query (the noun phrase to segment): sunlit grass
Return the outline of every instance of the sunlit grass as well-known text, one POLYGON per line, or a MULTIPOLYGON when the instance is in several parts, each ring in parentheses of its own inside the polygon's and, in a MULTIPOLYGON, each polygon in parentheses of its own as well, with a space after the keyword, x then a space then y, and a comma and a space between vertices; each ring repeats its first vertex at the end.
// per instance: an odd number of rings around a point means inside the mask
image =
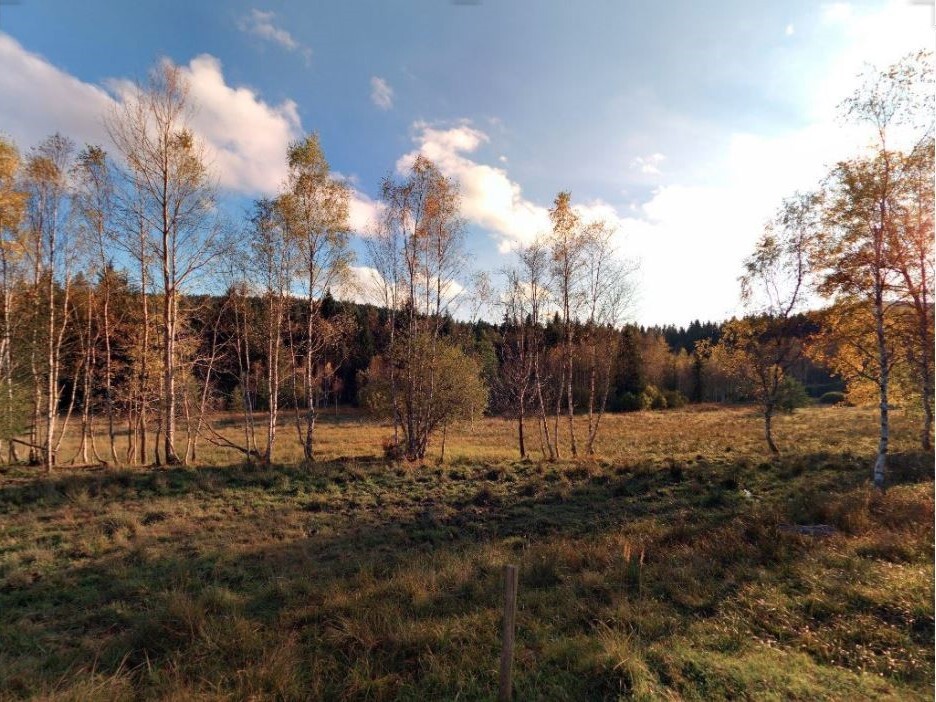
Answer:
POLYGON ((47 479, 26 468, 7 468, 0 483, 0 699, 492 699, 496 694, 502 564, 512 562, 520 567, 516 699, 932 699, 933 678, 933 456, 917 453, 912 420, 896 412, 890 489, 883 497, 867 488, 877 429, 873 411, 856 408, 813 408, 780 418, 775 433, 784 454, 773 459, 764 448, 758 416, 748 409, 693 408, 605 417, 599 454, 591 460, 539 461, 532 424, 532 460, 517 460, 514 422, 488 418, 450 428, 441 466, 436 443, 423 465, 386 465, 379 444, 392 430, 348 413, 321 421, 315 465, 292 465, 300 450, 286 424, 279 464, 269 469, 242 465, 242 455, 199 444, 199 468, 60 470, 47 479), (827 523, 837 530, 830 538, 803 537, 780 528, 790 523, 827 523))

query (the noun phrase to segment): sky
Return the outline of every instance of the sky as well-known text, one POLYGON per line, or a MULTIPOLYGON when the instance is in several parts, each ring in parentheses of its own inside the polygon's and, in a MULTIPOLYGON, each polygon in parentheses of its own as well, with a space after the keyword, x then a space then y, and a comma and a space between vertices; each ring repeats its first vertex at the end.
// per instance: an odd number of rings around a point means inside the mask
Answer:
POLYGON ((215 174, 229 210, 243 212, 254 197, 273 194, 284 180, 286 145, 308 132, 318 132, 330 165, 354 187, 351 210, 359 277, 367 278, 363 241, 375 215, 380 179, 403 169, 415 153, 423 153, 460 184, 470 266, 495 272, 512 264, 516 248, 548 229, 548 209, 557 192, 569 190, 583 220, 604 219, 615 228, 616 255, 639 264, 632 320, 645 325, 721 320, 742 312, 738 302, 740 266, 784 196, 813 187, 835 161, 855 153, 867 143, 867 135, 837 120, 837 106, 856 87, 856 76, 867 64, 884 67, 912 50, 934 47, 933 4, 912 0, 867 2, 759 1, 688 2, 511 0, 295 3, 65 0, 24 0, 0 6, 0 132, 25 150, 56 130, 82 143, 109 144, 102 120, 128 81, 139 80, 163 57, 184 67, 197 108, 193 127, 207 145, 215 174))

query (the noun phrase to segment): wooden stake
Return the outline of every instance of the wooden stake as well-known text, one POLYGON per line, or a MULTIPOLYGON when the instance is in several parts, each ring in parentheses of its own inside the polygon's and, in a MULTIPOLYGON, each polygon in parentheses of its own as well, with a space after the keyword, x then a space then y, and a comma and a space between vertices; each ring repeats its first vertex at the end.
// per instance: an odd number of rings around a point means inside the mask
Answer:
POLYGON ((504 570, 504 607, 503 630, 502 634, 503 644, 500 663, 500 682, 498 698, 499 702, 509 702, 512 697, 512 668, 515 638, 516 601, 518 586, 518 570, 516 565, 505 565, 504 570))

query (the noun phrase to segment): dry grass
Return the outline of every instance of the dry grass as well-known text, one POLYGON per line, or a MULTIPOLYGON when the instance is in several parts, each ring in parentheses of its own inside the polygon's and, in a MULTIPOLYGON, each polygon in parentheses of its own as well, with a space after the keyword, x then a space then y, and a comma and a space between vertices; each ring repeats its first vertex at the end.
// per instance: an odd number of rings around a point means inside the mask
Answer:
MULTIPOLYGON (((674 410, 606 415, 602 420, 596 452, 599 461, 628 462, 666 458, 684 462, 700 457, 731 459, 733 455, 770 460, 763 439, 761 419, 750 407, 728 407, 704 405, 674 410)), ((869 455, 877 448, 876 425, 873 408, 813 407, 774 418, 775 439, 785 453, 802 455, 807 453, 869 455)), ((322 413, 316 432, 315 459, 324 462, 381 459, 381 440, 392 436, 391 424, 374 422, 357 410, 342 409, 337 415, 331 410, 322 413)), ((516 422, 485 416, 472 422, 463 422, 448 429, 445 452, 446 462, 501 462, 517 459, 516 422)), ((275 462, 282 464, 300 463, 303 455, 291 414, 281 414, 275 462)), ((202 466, 224 466, 244 460, 242 452, 213 445, 199 438, 195 464, 202 466)), ((913 450, 917 443, 914 424, 899 411, 892 414, 893 432, 892 451, 913 450)), ((241 415, 230 413, 214 415, 212 423, 221 434, 242 446, 245 442, 241 415)), ((74 425, 60 452, 62 467, 77 462, 78 430, 74 425)), ((543 457, 534 422, 527 422, 527 448, 533 460, 543 457)), ((570 457, 566 418, 560 421, 561 456, 570 457)), ((576 430, 580 448, 588 426, 585 416, 576 417, 576 430)), ((102 455, 106 454, 103 422, 95 427, 96 443, 102 455)), ((440 451, 439 436, 435 436, 428 453, 427 462, 436 462, 440 451)), ((257 444, 265 442, 264 416, 258 417, 257 444)), ((176 449, 184 450, 187 435, 180 424, 176 449)), ((118 456, 126 453, 126 431, 118 436, 118 456)))
MULTIPOLYGON (((780 419, 776 432, 784 454, 775 460, 764 453, 758 419, 750 410, 705 408, 606 417, 600 457, 576 462, 517 461, 513 423, 489 418, 449 431, 445 465, 389 466, 377 458, 388 429, 350 415, 322 422, 316 465, 259 468, 237 464, 236 454, 201 447, 198 468, 60 471, 47 479, 23 468, 5 469, 0 486, 0 699, 491 699, 496 691, 501 566, 508 561, 521 566, 515 687, 518 699, 931 699, 933 682, 933 456, 915 453, 913 424, 896 414, 892 488, 882 497, 867 489, 875 428, 873 412, 854 408, 814 408, 780 419), (792 521, 833 523, 837 535, 823 539, 798 536, 778 528, 792 521)), ((284 442, 283 461, 299 452, 284 442)))

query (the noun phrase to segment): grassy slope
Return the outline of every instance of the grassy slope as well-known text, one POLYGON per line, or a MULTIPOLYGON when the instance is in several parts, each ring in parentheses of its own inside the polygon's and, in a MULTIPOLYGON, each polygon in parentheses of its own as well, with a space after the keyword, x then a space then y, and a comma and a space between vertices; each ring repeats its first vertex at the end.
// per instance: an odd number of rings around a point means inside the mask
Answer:
POLYGON ((891 488, 883 498, 867 490, 875 426, 871 411, 817 407, 780 420, 776 435, 787 451, 776 461, 763 454, 757 418, 747 410, 677 411, 607 417, 601 460, 572 463, 513 462, 513 426, 500 420, 485 420, 449 436, 450 461, 443 466, 389 467, 367 457, 388 430, 353 421, 321 428, 323 461, 310 471, 285 467, 262 472, 237 466, 169 470, 63 471, 47 479, 16 468, 0 477, 0 698, 107 699, 277 698, 282 699, 490 699, 496 690, 501 564, 521 565, 515 688, 519 699, 862 699, 933 698, 933 457, 913 452, 913 426, 898 413, 891 488), (840 532, 827 540, 792 535, 777 528, 788 521, 833 523, 840 532))

